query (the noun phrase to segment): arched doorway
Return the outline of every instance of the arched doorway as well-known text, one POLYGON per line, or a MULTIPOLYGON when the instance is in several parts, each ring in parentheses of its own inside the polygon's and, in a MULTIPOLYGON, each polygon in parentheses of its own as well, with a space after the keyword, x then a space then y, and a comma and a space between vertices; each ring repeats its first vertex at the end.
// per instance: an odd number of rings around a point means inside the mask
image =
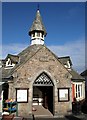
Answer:
POLYGON ((36 105, 42 106, 46 109, 48 109, 53 115, 53 91, 54 85, 52 81, 48 75, 44 72, 40 74, 36 79, 33 84, 33 104, 32 102, 33 106, 36 105))

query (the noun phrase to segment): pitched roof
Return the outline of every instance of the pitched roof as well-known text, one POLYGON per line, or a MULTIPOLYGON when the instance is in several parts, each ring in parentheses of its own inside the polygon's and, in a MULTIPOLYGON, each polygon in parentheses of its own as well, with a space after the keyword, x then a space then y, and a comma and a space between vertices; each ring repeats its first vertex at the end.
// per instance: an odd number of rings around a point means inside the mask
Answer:
POLYGON ((13 63, 18 63, 19 61, 19 56, 10 54, 8 54, 5 60, 6 61, 9 57, 13 63))
POLYGON ((82 72, 81 75, 82 76, 87 76, 87 70, 86 70, 82 72))
MULTIPOLYGON (((2 71, 3 75, 2 74, 3 79, 5 76, 5 78, 9 76, 13 73, 15 69, 19 68, 21 65, 22 64, 24 63, 32 57, 41 49, 44 47, 50 51, 56 58, 58 61, 58 57, 44 45, 33 45, 31 46, 30 46, 25 49, 17 55, 19 58, 19 63, 15 65, 12 69, 4 69, 3 67, 2 71)), ((59 62, 62 64, 62 63, 60 60, 59 62)))
POLYGON ((0 65, 3 66, 5 65, 5 60, 3 59, 1 60, 0 61, 0 65))
POLYGON ((6 69, 3 67, 1 68, 0 69, 0 79, 7 78, 11 77, 10 76, 10 71, 11 73, 12 69, 6 69))
POLYGON ((32 57, 37 51, 43 47, 44 46, 40 45, 34 44, 36 45, 28 46, 28 47, 18 54, 20 60, 20 64, 21 63, 25 61, 27 60, 25 59, 28 59, 32 57))
MULTIPOLYGON (((44 45, 34 45, 30 46, 25 49, 17 55, 19 57, 20 61, 16 66, 15 64, 15 67, 11 69, 4 69, 2 66, 2 78, 7 78, 11 76, 11 75, 14 71, 15 70, 18 68, 28 60, 34 56, 38 51, 44 47, 50 51, 55 57, 56 57, 57 61, 58 59, 63 66, 64 64, 67 60, 70 60, 70 57, 69 56, 63 57, 58 58, 57 56, 44 45)), ((72 76, 72 80, 74 81, 75 80, 79 81, 77 80, 81 80, 80 81, 85 79, 75 71, 72 69, 70 70, 72 71, 69 71, 72 76)))
POLYGON ((71 69, 70 73, 72 74, 72 81, 77 81, 78 82, 86 80, 80 75, 80 74, 75 71, 76 70, 71 69))
POLYGON ((39 9, 38 11, 37 9, 35 20, 34 20, 29 32, 29 35, 31 35, 31 32, 36 31, 43 31, 45 36, 46 36, 47 32, 46 34, 46 30, 43 24, 42 19, 40 13, 39 9))
MULTIPOLYGON (((71 68, 72 69, 68 71, 71 73, 72 77, 72 81, 81 81, 82 80, 83 82, 84 78, 82 76, 73 69, 71 68)), ((72 64, 70 57, 71 56, 66 56, 64 57, 59 57, 59 59, 64 65, 68 62, 66 61, 70 61, 71 66, 72 64)))
POLYGON ((15 65, 12 69, 3 69, 3 72, 1 72, 5 74, 2 76, 6 77, 11 76, 15 69, 19 68, 21 65, 22 64, 24 63, 36 54, 43 46, 41 45, 33 45, 28 47, 18 54, 19 58, 19 63, 15 65))
POLYGON ((67 64, 67 61, 70 61, 70 65, 72 65, 72 60, 71 62, 70 56, 66 56, 64 57, 60 57, 58 58, 64 65, 67 64))

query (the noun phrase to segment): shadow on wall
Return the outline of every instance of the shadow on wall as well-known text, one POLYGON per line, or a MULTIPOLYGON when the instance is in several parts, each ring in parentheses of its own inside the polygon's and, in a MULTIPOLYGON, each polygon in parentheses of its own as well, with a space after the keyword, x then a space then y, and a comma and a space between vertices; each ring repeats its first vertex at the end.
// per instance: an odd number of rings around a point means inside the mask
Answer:
POLYGON ((72 115, 68 116, 66 116, 64 117, 68 120, 81 120, 81 119, 76 117, 72 115))

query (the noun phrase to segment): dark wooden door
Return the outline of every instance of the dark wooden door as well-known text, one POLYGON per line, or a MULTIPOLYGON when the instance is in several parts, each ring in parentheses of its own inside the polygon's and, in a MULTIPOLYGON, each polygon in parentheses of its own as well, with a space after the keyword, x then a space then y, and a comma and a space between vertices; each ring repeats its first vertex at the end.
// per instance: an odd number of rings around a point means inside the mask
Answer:
POLYGON ((46 92, 44 95, 44 106, 47 110, 48 108, 48 97, 46 92))

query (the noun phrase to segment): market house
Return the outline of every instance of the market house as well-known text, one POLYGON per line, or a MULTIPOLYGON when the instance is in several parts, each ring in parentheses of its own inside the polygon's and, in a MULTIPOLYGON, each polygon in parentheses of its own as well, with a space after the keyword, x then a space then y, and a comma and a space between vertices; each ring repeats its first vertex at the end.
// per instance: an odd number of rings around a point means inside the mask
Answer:
POLYGON ((26 116, 34 114, 35 115, 51 115, 55 116, 68 114, 69 111, 72 111, 72 102, 75 97, 78 101, 85 98, 85 92, 84 88, 85 84, 84 78, 82 77, 76 72, 72 69, 72 62, 69 56, 61 57, 56 56, 52 51, 48 49, 44 42, 44 40, 47 34, 46 30, 42 22, 42 21, 39 9, 38 9, 36 13, 36 15, 35 20, 34 20, 29 32, 29 36, 31 37, 31 42, 29 46, 17 55, 13 55, 9 54, 7 55, 6 59, 5 59, 1 61, 2 79, 5 82, 4 85, 6 84, 5 91, 4 89, 3 95, 4 99, 15 99, 18 103, 18 115, 23 116, 27 115, 26 116), (80 87, 76 87, 79 86, 80 84, 80 87))

